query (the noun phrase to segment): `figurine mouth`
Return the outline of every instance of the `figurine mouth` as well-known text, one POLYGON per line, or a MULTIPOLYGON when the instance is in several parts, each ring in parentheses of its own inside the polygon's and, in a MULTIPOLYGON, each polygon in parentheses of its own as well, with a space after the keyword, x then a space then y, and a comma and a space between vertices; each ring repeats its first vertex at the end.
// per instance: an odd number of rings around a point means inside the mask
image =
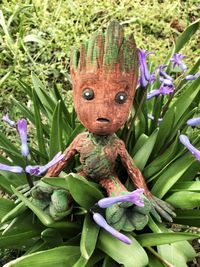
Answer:
POLYGON ((106 118, 101 117, 96 119, 98 120, 96 121, 103 123, 109 123, 110 121, 110 120, 106 118))

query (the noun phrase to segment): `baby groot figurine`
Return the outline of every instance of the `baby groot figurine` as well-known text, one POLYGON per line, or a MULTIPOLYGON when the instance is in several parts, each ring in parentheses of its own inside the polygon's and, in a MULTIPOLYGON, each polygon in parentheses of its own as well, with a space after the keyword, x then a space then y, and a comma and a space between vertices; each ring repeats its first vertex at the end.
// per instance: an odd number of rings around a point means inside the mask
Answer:
POLYGON ((58 176, 61 171, 76 153, 80 155, 81 170, 79 174, 90 180, 98 182, 106 191, 108 196, 117 196, 128 192, 124 185, 120 181, 116 172, 116 159, 120 158, 122 163, 126 170, 136 189, 140 188, 144 189, 144 207, 137 207, 131 203, 115 205, 108 207, 106 213, 107 221, 118 230, 132 231, 134 229, 142 229, 146 224, 149 218, 146 214, 150 211, 157 220, 161 221, 161 216, 171 222, 174 215, 171 206, 151 194, 140 171, 135 165, 132 159, 126 150, 124 142, 117 137, 115 133, 126 121, 128 117, 135 93, 138 79, 138 70, 139 66, 138 57, 138 51, 134 39, 132 35, 127 38, 124 37, 123 29, 117 21, 112 21, 109 25, 105 33, 98 31, 86 42, 81 46, 80 51, 74 48, 71 53, 70 69, 73 88, 73 100, 78 118, 88 131, 78 135, 64 152, 65 158, 49 169, 46 176, 51 177, 58 176), (124 215, 122 221, 119 217, 116 224, 116 216, 117 212, 124 215), (127 220, 123 219, 127 215, 127 220))

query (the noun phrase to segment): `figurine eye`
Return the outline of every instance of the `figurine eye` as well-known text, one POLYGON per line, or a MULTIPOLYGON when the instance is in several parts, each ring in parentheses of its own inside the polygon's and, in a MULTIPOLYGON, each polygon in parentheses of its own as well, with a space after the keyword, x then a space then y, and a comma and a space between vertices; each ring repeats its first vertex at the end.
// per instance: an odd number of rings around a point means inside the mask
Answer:
POLYGON ((126 92, 120 91, 122 92, 118 92, 115 97, 115 102, 119 104, 124 104, 126 101, 128 96, 127 96, 126 92))
POLYGON ((92 100, 94 97, 94 91, 90 88, 85 88, 82 93, 82 97, 87 100, 92 100))

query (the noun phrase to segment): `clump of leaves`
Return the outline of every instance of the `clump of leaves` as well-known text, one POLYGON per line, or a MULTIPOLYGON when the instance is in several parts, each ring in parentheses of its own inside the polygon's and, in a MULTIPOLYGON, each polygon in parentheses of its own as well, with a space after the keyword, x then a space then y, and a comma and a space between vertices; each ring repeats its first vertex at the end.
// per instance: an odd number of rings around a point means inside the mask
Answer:
MULTIPOLYGON (((118 240, 95 224, 90 213, 90 209, 97 201, 103 197, 103 192, 96 184, 70 172, 75 172, 79 161, 75 158, 59 176, 51 179, 43 178, 44 183, 68 190, 74 199, 74 205, 69 215, 61 221, 55 221, 31 201, 26 195, 19 191, 19 187, 27 184, 27 174, 26 170, 27 162, 20 152, 20 141, 16 139, 16 144, 10 141, 4 134, 0 133, 0 147, 7 156, 0 156, 1 164, 21 167, 19 174, 1 170, 0 186, 11 198, 0 198, 0 247, 4 249, 12 248, 20 250, 23 255, 15 260, 4 265, 5 267, 12 266, 18 267, 27 265, 52 267, 56 265, 61 266, 115 266, 115 264, 122 264, 126 267, 161 266, 187 266, 187 262, 195 258, 195 251, 187 241, 199 237, 199 234, 183 232, 173 232, 166 223, 157 223, 150 216, 148 224, 142 231, 136 231, 126 234, 132 242, 130 246, 118 240), (13 199, 13 194, 17 196, 17 200, 13 199)), ((199 227, 199 180, 198 182, 200 164, 198 158, 200 141, 199 136, 199 130, 193 130, 186 122, 193 117, 199 116, 198 110, 199 102, 200 77, 195 76, 198 71, 200 60, 186 73, 172 67, 172 55, 177 54, 199 27, 199 21, 196 21, 185 30, 180 36, 165 62, 166 66, 157 68, 153 78, 152 72, 144 78, 145 84, 140 81, 129 121, 118 133, 119 137, 125 140, 128 151, 143 174, 153 194, 169 202, 176 207, 177 216, 174 220, 176 224, 189 225, 199 227), (180 141, 180 135, 188 136, 194 150, 189 146, 187 150, 180 141), (190 74, 195 78, 191 81, 185 78, 190 74), (169 85, 171 90, 165 90, 169 85)), ((21 89, 31 100, 29 107, 13 98, 13 103, 18 107, 22 114, 29 122, 29 127, 33 131, 29 146, 28 165, 44 165, 60 151, 64 150, 71 142, 77 134, 84 130, 76 118, 74 110, 69 111, 56 86, 51 90, 47 89, 36 74, 32 73, 32 87, 20 80, 21 89)), ((132 191, 128 176, 125 185, 132 191)), ((37 182, 38 178, 33 175, 33 182, 37 182)), ((118 170, 123 173, 123 169, 118 170)))

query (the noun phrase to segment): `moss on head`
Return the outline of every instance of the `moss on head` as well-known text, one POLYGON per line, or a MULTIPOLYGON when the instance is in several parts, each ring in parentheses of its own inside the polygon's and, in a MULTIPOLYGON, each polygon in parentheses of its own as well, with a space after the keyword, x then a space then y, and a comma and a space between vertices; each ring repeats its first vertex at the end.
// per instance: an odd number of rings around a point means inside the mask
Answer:
POLYGON ((88 41, 82 44, 80 50, 73 48, 71 52, 71 67, 75 71, 96 72, 100 70, 105 71, 111 72, 117 70, 123 72, 133 72, 138 69, 138 54, 135 42, 133 35, 131 35, 127 38, 124 37, 124 33, 123 28, 117 21, 112 21, 108 26, 105 32, 99 31, 95 32, 88 41))

